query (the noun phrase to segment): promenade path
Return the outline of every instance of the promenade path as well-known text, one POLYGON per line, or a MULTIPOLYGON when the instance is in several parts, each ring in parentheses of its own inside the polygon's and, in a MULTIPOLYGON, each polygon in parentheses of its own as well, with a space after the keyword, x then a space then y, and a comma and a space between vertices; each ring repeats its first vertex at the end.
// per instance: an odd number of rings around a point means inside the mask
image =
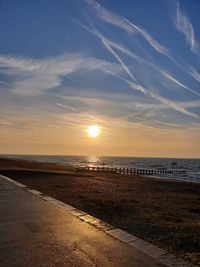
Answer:
POLYGON ((140 252, 136 249, 120 241, 100 230, 77 218, 69 212, 49 203, 0 177, 0 266, 5 267, 58 267, 67 266, 72 267, 76 266, 85 267, 95 266, 110 267, 114 266, 127 267, 162 267, 166 266, 157 262, 152 258, 140 252))

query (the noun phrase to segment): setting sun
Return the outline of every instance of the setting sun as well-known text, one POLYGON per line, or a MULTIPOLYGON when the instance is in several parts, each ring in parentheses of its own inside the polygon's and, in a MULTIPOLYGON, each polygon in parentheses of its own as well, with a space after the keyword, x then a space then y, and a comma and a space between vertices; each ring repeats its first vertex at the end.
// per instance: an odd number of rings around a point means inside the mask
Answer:
POLYGON ((95 125, 90 125, 92 126, 89 126, 87 130, 88 134, 89 137, 94 138, 98 136, 100 132, 100 130, 99 126, 95 125))

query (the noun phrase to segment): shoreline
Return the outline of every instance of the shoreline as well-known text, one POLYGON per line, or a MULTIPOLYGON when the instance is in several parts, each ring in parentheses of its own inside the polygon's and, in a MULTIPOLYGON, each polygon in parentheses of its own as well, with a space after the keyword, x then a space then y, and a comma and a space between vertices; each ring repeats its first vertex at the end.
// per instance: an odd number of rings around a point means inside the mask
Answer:
POLYGON ((167 179, 152 177, 113 174, 93 172, 79 172, 70 166, 64 166, 41 164, 23 165, 22 161, 14 161, 0 160, 0 173, 54 198, 64 202, 90 214, 132 234, 172 253, 176 254, 177 256, 198 266, 200 262, 200 229, 200 184, 186 181, 167 179))
MULTIPOLYGON (((0 170, 4 169, 5 167, 2 168, 2 161, 8 169, 12 168, 14 170, 24 170, 39 171, 54 172, 67 173, 71 171, 73 172, 77 172, 78 171, 76 170, 82 166, 76 165, 71 165, 66 163, 64 164, 53 162, 34 160, 21 159, 13 158, 6 158, 0 157, 0 170), (18 164, 16 165, 18 166, 13 168, 12 164, 18 164), (39 169, 38 166, 43 168, 39 169), (22 166, 24 167, 19 167, 22 166)), ((170 182, 171 181, 175 181, 179 182, 188 183, 200 184, 200 181, 188 180, 177 178, 152 175, 134 175, 128 174, 129 177, 136 177, 134 176, 140 177, 144 177, 150 179, 157 179, 163 181, 165 180, 170 182)), ((105 174, 105 175, 108 173, 92 171, 87 171, 89 172, 82 172, 85 173, 90 173, 91 175, 96 174, 100 174, 98 175, 105 174)), ((127 174, 119 174, 122 175, 127 176, 127 174)))
POLYGON ((190 180, 186 180, 178 178, 172 178, 166 177, 152 176, 142 176, 147 178, 149 178, 147 177, 151 178, 163 180, 172 181, 178 181, 188 183, 193 183, 200 184, 200 180, 199 182, 197 181, 190 180))

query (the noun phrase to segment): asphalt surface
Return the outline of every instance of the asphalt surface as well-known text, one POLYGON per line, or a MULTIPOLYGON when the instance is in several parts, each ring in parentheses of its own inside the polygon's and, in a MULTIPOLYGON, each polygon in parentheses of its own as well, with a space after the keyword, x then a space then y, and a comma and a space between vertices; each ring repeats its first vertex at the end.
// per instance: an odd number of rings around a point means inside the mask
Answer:
POLYGON ((0 266, 5 267, 52 267, 78 266, 85 267, 95 266, 110 267, 114 266, 117 267, 164 267, 165 265, 160 264, 150 257, 140 252, 136 249, 118 240, 98 229, 82 221, 68 212, 61 209, 33 195, 21 188, 1 178, 0 179, 0 266))

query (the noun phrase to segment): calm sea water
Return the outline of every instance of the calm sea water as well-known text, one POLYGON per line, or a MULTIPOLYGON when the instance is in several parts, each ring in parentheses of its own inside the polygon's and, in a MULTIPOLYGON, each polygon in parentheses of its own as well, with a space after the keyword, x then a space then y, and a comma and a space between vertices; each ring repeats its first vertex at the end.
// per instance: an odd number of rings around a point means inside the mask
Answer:
POLYGON ((114 167, 137 168, 152 169, 163 168, 171 169, 172 162, 177 162, 178 169, 185 172, 180 174, 176 173, 171 174, 159 175, 159 177, 164 177, 172 179, 176 179, 187 180, 195 182, 200 182, 200 159, 182 159, 176 158, 178 159, 166 158, 152 158, 130 157, 108 157, 104 156, 100 157, 92 156, 91 157, 85 156, 57 156, 43 155, 45 156, 37 155, 1 155, 0 157, 4 157, 21 159, 25 159, 43 162, 55 162, 61 164, 70 164, 74 166, 95 166, 114 167))

